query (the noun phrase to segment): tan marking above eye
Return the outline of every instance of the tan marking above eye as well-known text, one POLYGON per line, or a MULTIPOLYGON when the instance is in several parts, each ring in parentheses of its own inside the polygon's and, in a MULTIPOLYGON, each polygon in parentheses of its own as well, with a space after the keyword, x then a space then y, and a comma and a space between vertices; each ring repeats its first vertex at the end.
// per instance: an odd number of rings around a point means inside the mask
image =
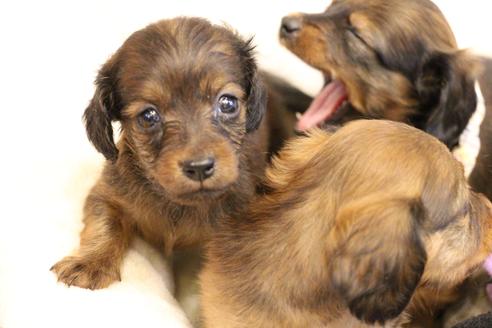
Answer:
POLYGON ((361 12, 354 12, 349 15, 348 19, 349 23, 356 31, 358 36, 369 46, 375 48, 378 35, 381 33, 370 17, 361 12))
POLYGON ((220 92, 218 96, 222 95, 227 94, 234 96, 240 101, 244 100, 245 94, 245 93, 242 87, 235 83, 228 83, 222 87, 220 92))
POLYGON ((146 99, 146 100, 155 102, 160 104, 169 102, 170 98, 169 90, 167 89, 165 84, 157 80, 152 79, 145 81, 140 89, 139 95, 140 95, 142 99, 146 99))
POLYGON ((123 116, 131 118, 134 118, 138 116, 142 111, 143 110, 151 104, 147 102, 143 101, 134 101, 136 102, 131 102, 129 105, 124 108, 122 112, 123 116))
POLYGON ((370 19, 367 16, 360 12, 354 12, 350 14, 348 19, 351 26, 353 27, 360 33, 361 33, 374 30, 374 26, 370 19))
POLYGON ((237 98, 241 102, 245 100, 246 95, 244 90, 239 84, 222 79, 217 79, 212 81, 213 85, 208 81, 201 82, 200 87, 203 93, 205 94, 206 98, 212 102, 215 102, 222 95, 228 94, 233 96, 237 98))

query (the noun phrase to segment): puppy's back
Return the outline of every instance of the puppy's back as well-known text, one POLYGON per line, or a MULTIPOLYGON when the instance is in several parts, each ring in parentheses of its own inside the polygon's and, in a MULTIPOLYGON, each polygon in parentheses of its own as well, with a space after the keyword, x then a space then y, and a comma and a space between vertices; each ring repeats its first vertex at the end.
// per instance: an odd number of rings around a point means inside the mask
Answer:
POLYGON ((423 225, 431 229, 442 227, 464 204, 468 196, 463 170, 444 145, 428 134, 401 123, 378 120, 353 122, 333 133, 314 129, 308 136, 294 139, 281 151, 267 171, 266 194, 258 197, 244 217, 230 219, 220 226, 207 250, 208 262, 201 276, 205 323, 207 327, 363 327, 376 323, 401 324, 406 318, 400 315, 408 303, 422 274, 426 257, 416 226, 423 225), (420 219, 425 208, 426 223, 420 219))

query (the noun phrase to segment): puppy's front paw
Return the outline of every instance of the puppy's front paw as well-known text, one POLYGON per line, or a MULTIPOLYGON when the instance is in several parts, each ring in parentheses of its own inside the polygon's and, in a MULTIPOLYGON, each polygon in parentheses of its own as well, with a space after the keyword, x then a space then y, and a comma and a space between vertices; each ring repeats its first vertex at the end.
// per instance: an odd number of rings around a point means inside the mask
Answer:
POLYGON ((93 290, 104 288, 116 281, 121 281, 119 270, 119 268, 110 263, 98 261, 90 261, 81 257, 69 256, 56 263, 50 270, 54 272, 58 277, 58 281, 62 281, 69 286, 76 286, 93 290))

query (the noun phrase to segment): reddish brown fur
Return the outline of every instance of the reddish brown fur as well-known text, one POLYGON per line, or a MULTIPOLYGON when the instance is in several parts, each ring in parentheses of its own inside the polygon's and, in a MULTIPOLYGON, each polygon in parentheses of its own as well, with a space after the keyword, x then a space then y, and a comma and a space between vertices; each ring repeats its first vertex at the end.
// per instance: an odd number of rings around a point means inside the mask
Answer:
POLYGON ((139 235, 159 248, 168 256, 173 250, 196 246, 208 239, 216 221, 228 214, 241 212, 252 196, 263 173, 269 145, 267 121, 262 119, 266 98, 253 58, 251 45, 226 28, 215 26, 202 19, 178 18, 159 22, 134 33, 100 70, 96 83, 96 93, 85 113, 88 137, 108 159, 101 177, 87 198, 84 211, 84 228, 81 234, 80 247, 75 255, 64 258, 52 267, 59 280, 67 284, 92 289, 103 288, 120 278, 120 264, 133 236, 139 235), (208 156, 215 158, 214 174, 209 178, 201 181, 190 180, 183 172, 182 166, 185 161, 201 159, 208 156), (224 94, 234 95, 238 100, 240 113, 234 118, 223 117, 216 109, 218 97, 224 94), (149 130, 139 123, 143 112, 151 104, 162 120, 149 130), (113 142, 112 120, 121 122, 121 135, 117 145, 113 142))
POLYGON ((406 122, 434 135, 450 148, 455 147, 461 134, 476 106, 476 97, 474 86, 478 66, 474 58, 466 52, 458 50, 453 33, 439 9, 430 0, 335 0, 322 14, 294 14, 289 17, 300 22, 300 29, 290 34, 281 29, 281 43, 307 63, 320 70, 328 80, 338 79, 346 86, 350 105, 348 110, 350 115, 335 119, 343 122, 354 117, 380 118, 406 122))
POLYGON ((258 197, 247 213, 223 222, 208 247, 207 262, 201 276, 203 295, 203 316, 206 327, 366 327, 386 323, 385 327, 400 327, 412 322, 411 310, 425 292, 446 293, 458 285, 478 267, 492 249, 492 206, 486 198, 469 190, 462 168, 443 144, 427 134, 401 123, 380 120, 360 121, 350 123, 333 133, 314 130, 307 137, 295 139, 284 148, 267 171, 267 194, 258 197))

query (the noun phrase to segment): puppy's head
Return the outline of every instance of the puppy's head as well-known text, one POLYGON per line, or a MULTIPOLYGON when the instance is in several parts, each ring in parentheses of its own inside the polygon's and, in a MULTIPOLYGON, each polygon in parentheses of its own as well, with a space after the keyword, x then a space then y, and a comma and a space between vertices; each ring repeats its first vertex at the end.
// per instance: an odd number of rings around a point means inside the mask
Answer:
POLYGON ((336 216, 327 239, 328 243, 331 283, 354 316, 368 323, 383 322, 396 317, 405 309, 419 285, 432 285, 436 290, 455 287, 470 275, 481 265, 492 248, 492 206, 486 198, 469 190, 461 164, 455 160, 445 146, 429 135, 400 123, 362 120, 348 125, 332 135, 327 145, 332 175, 329 182, 330 188, 340 191, 336 197, 336 216))
POLYGON ((326 85, 299 122, 299 129, 306 129, 327 120, 342 121, 357 117, 380 118, 403 121, 431 133, 451 148, 457 145, 459 137, 475 108, 476 102, 474 83, 476 72, 474 59, 465 52, 457 50, 455 39, 449 26, 439 9, 429 0, 400 1, 396 0, 336 0, 321 14, 296 14, 284 17, 280 32, 281 43, 307 63, 320 70, 325 75, 326 85))
POLYGON ((244 41, 228 29, 212 25, 205 20, 192 18, 179 18, 158 22, 134 33, 100 70, 96 80, 96 91, 84 115, 89 140, 110 161, 129 161, 147 178, 160 187, 174 200, 184 203, 221 194, 238 179, 241 162, 240 156, 244 138, 258 128, 264 112, 265 98, 261 83, 258 78, 250 41, 244 41), (117 147, 113 138, 112 121, 120 121, 122 130, 120 140, 117 147))

